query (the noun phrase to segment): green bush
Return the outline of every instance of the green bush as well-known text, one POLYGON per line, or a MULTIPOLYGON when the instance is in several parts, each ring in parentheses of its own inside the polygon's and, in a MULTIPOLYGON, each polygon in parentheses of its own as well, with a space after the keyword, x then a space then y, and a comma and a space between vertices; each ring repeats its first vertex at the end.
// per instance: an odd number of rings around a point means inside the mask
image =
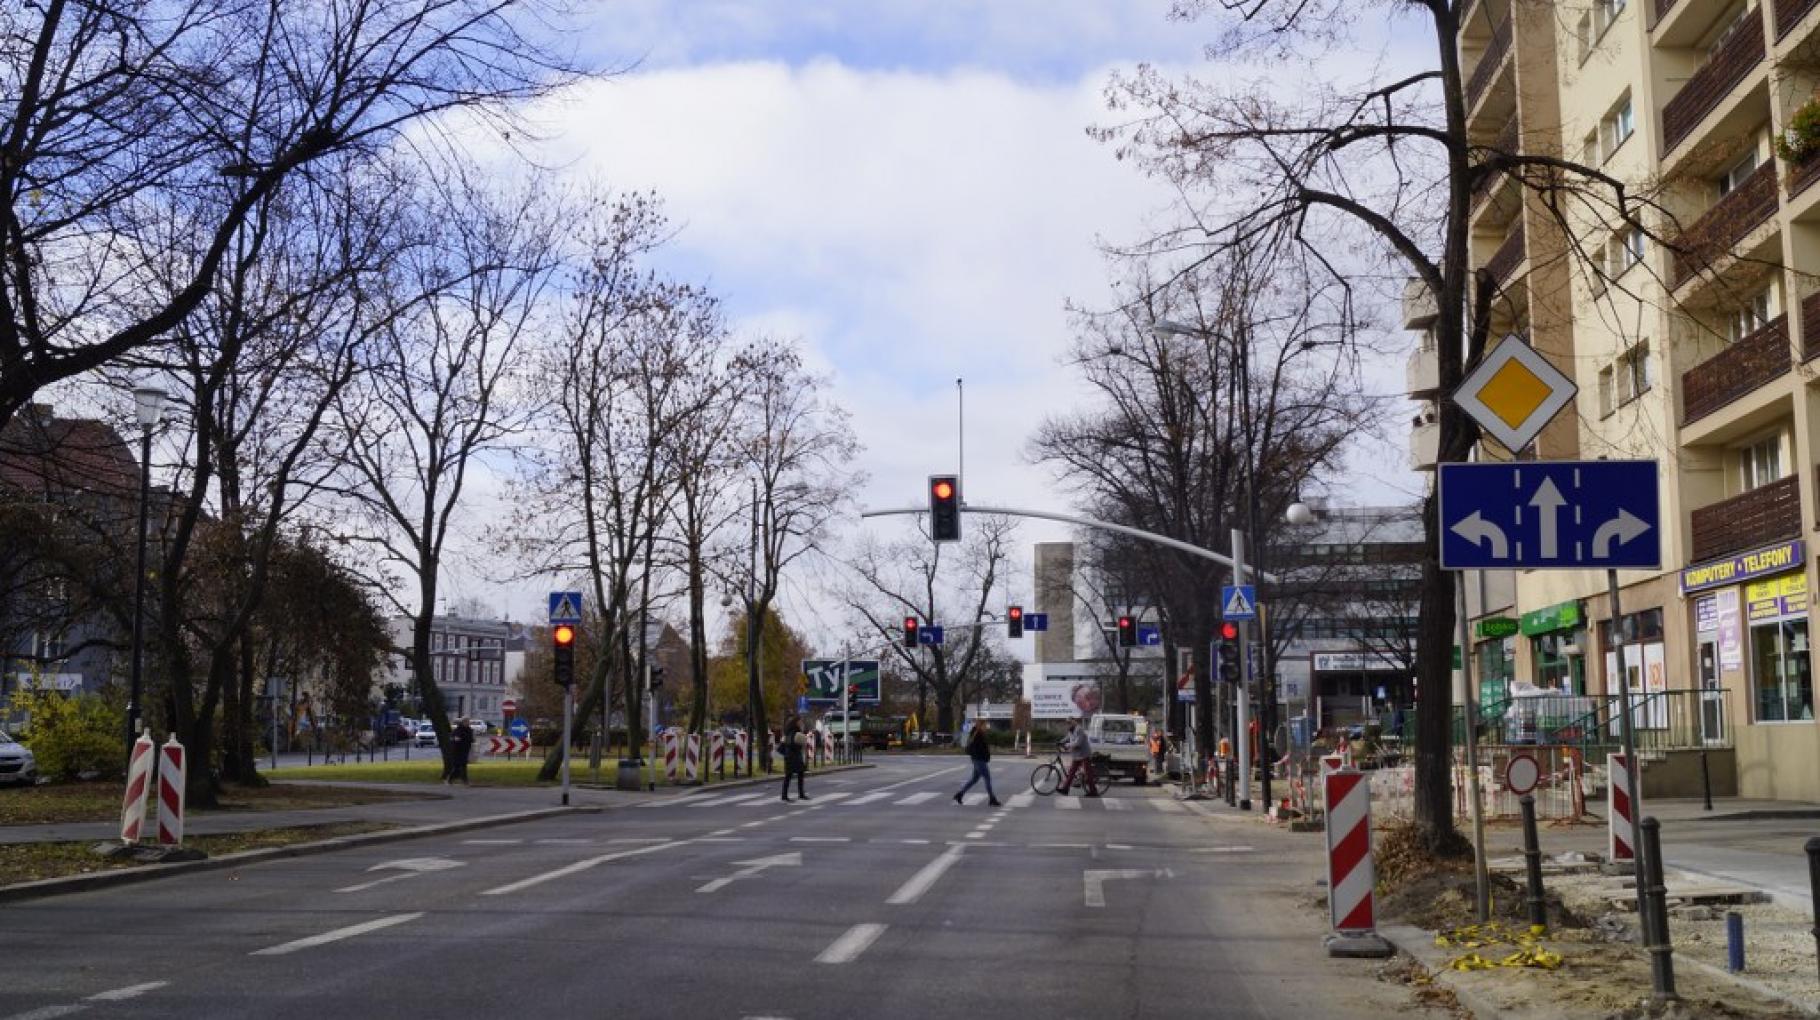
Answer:
POLYGON ((55 691, 21 690, 12 699, 13 707, 29 715, 29 723, 19 739, 34 752, 40 774, 55 779, 74 779, 88 775, 114 779, 123 778, 126 752, 120 741, 125 728, 125 707, 99 694, 80 694, 69 697, 55 691))
POLYGON ((1791 117, 1783 132, 1775 138, 1775 148, 1778 156, 1787 162, 1797 165, 1807 162, 1820 152, 1820 98, 1808 102, 1798 109, 1791 117))

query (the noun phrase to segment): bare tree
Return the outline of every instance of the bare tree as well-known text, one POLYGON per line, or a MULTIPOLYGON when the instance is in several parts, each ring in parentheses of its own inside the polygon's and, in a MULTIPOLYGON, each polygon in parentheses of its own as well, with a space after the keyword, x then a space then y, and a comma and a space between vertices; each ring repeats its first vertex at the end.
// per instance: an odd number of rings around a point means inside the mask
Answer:
POLYGON ((534 34, 520 31, 512 0, 178 0, 149 4, 42 2, 0 8, 0 223, 0 424, 9 419, 43 387, 90 371, 160 340, 199 309, 244 240, 246 223, 284 187, 307 187, 339 172, 328 157, 385 148, 454 110, 497 121, 510 102, 544 94, 572 76, 534 34), (178 239, 159 228, 166 210, 180 209, 194 232, 178 239), (181 263, 188 274, 173 281, 167 270, 181 263))

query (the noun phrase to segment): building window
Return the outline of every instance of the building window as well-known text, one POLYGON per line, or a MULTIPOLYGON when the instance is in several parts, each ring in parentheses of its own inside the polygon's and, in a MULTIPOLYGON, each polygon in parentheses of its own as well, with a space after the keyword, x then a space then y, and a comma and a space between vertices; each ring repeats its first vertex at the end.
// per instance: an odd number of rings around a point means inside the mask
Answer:
POLYGON ((1724 197, 1743 185, 1760 164, 1759 154, 1754 141, 1747 153, 1723 173, 1717 183, 1718 197, 1724 197))
POLYGON ((1630 95, 1627 91, 1622 98, 1600 122, 1600 141, 1603 159, 1609 160, 1616 151, 1634 132, 1634 112, 1630 95))
POLYGON ((1730 312, 1727 317, 1727 331, 1730 342, 1736 343, 1750 336, 1765 327, 1771 319, 1770 289, 1766 288, 1754 296, 1741 307, 1730 312))
POLYGON ((1567 649, 1578 649, 1583 631, 1563 631, 1532 637, 1532 649, 1536 666, 1536 683, 1541 688, 1572 695, 1584 695, 1584 657, 1567 649))
POLYGON ((1609 276, 1616 278, 1638 263, 1642 262, 1647 252, 1647 237, 1639 227, 1631 226, 1615 233, 1608 241, 1606 248, 1606 269, 1609 276))
POLYGON ((1813 694, 1808 652, 1808 624, 1805 618, 1797 617, 1751 627, 1753 678, 1758 722, 1813 720, 1813 694))
POLYGON ((1740 492, 1749 491, 1774 482, 1783 477, 1780 462, 1780 434, 1767 437, 1740 450, 1740 492))
POLYGON ((1615 365, 1618 403, 1622 405, 1634 400, 1651 389, 1654 381, 1654 366, 1647 342, 1637 344, 1620 356, 1615 365))
POLYGON ((1600 164, 1599 151, 1599 137, 1596 129, 1586 135, 1583 141, 1581 157, 1581 162, 1588 167, 1596 167, 1600 164))
POLYGON ((1595 0, 1593 11, 1595 38, 1601 37, 1617 20, 1626 8, 1626 0, 1595 0))

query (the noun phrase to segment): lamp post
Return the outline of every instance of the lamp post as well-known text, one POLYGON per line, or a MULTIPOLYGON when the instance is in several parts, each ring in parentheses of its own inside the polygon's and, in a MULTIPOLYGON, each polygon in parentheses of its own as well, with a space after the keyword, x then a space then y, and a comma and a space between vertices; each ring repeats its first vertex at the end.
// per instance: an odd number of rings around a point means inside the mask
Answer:
POLYGON ((137 423, 141 426, 141 481, 138 514, 137 544, 132 634, 129 702, 127 707, 125 742, 129 758, 139 730, 143 676, 143 628, 149 507, 150 465, 152 434, 162 417, 168 400, 167 392, 155 386, 141 386, 133 390, 137 423))

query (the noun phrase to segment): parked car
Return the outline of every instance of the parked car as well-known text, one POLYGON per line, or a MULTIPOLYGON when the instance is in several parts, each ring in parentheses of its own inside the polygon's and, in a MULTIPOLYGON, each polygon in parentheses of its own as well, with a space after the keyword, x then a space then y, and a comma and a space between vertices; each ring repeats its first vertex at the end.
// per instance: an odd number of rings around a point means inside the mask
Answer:
POLYGON ((419 727, 418 721, 402 717, 396 721, 394 739, 401 741, 408 741, 413 739, 419 727))
POLYGON ((414 746, 420 748, 434 748, 438 746, 437 736, 433 724, 423 721, 417 728, 413 742, 414 746))
POLYGON ((18 743, 3 730, 0 730, 0 783, 14 783, 24 785, 34 785, 37 780, 37 768, 34 754, 31 750, 18 743))

